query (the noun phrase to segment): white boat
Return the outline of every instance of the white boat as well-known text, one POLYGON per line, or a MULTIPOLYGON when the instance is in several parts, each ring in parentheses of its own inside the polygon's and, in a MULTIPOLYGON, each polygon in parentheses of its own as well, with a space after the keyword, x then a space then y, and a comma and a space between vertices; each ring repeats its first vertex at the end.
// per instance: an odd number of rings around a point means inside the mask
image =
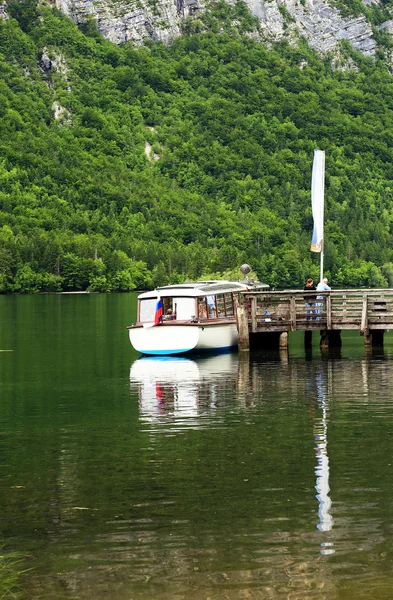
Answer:
POLYGON ((135 350, 147 355, 170 355, 204 351, 226 351, 238 345, 238 338, 235 305, 235 296, 248 291, 265 289, 270 286, 259 282, 214 280, 160 287, 154 290, 140 294, 138 298, 136 323, 128 327, 130 341, 135 350))

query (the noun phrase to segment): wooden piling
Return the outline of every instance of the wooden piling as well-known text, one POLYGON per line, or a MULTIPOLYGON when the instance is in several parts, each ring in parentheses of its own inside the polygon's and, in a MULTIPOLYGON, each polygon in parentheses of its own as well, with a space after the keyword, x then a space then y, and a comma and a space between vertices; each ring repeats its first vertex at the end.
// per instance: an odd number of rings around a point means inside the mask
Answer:
POLYGON ((328 333, 326 330, 320 332, 320 346, 321 350, 327 350, 329 347, 329 340, 328 333))
POLYGON ((249 351, 250 347, 249 336, 248 313, 246 305, 238 305, 236 308, 236 313, 238 333, 238 349, 241 351, 249 351))
POLYGON ((383 347, 384 343, 384 335, 385 331, 383 330, 376 330, 372 332, 372 345, 375 347, 383 347))
POLYGON ((321 336, 320 341, 320 345, 321 349, 337 348, 341 348, 342 344, 341 335, 341 330, 323 330, 320 332, 321 336))
POLYGON ((311 348, 312 346, 312 331, 310 331, 306 330, 304 333, 304 347, 307 348, 311 348))
POLYGON ((288 348, 280 348, 279 350, 279 354, 281 362, 284 363, 288 364, 289 361, 288 348))
POLYGON ((383 330, 375 330, 373 331, 367 330, 364 336, 364 343, 366 347, 383 347, 384 345, 384 335, 385 331, 383 330))
POLYGON ((288 332, 281 332, 279 338, 279 350, 288 349, 288 332))

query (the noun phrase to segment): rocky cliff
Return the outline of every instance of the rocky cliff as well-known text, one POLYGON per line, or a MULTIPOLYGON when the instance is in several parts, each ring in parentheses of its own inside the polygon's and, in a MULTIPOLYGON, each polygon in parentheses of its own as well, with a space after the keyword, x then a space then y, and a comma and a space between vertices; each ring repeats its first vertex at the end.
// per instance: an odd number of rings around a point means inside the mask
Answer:
MULTIPOLYGON (((260 21, 262 34, 265 39, 275 41, 285 38, 293 41, 301 35, 308 40, 309 44, 321 53, 332 51, 341 40, 347 40, 358 50, 366 55, 374 56, 376 45, 371 26, 363 15, 344 18, 329 0, 246 0, 249 9, 260 21)), ((168 43, 180 34, 182 21, 187 17, 196 15, 205 9, 205 0, 55 0, 57 7, 78 23, 83 22, 89 14, 95 19, 102 34, 116 44, 132 41, 139 46, 147 36, 168 43)), ((362 0, 365 5, 380 4, 383 0, 362 0)), ((391 22, 387 21, 383 26, 388 31, 392 30, 391 22)))
POLYGON ((260 19, 261 25, 266 35, 270 39, 279 40, 285 37, 294 39, 298 35, 305 37, 311 46, 323 53, 333 50, 340 40, 346 39, 358 50, 367 55, 373 55, 376 47, 371 28, 364 16, 344 19, 338 10, 330 5, 327 0, 307 0, 302 2, 298 0, 276 0, 272 2, 261 0, 246 0, 251 12, 260 19))

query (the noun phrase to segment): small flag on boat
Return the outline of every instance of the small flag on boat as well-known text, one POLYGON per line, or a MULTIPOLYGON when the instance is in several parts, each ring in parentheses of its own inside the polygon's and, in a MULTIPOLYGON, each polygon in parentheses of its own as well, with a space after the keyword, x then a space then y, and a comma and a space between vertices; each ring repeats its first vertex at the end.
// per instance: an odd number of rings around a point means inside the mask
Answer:
POLYGON ((157 325, 161 323, 162 322, 163 312, 163 308, 160 296, 159 294, 157 298, 156 309, 155 314, 154 325, 157 325))
POLYGON ((314 222, 314 226, 311 246, 310 250, 314 252, 321 252, 323 248, 324 230, 324 190, 325 168, 325 151, 314 150, 314 158, 312 174, 311 194, 312 196, 312 211, 314 222))

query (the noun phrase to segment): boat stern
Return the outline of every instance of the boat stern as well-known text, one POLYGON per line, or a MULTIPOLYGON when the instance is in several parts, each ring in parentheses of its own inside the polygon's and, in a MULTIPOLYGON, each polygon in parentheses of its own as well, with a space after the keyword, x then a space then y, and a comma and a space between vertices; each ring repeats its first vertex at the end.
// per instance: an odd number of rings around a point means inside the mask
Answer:
POLYGON ((129 328, 129 338, 134 349, 143 354, 148 355, 166 355, 183 354, 193 350, 198 346, 199 333, 197 325, 178 325, 174 326, 163 324, 148 327, 138 326, 129 328))

